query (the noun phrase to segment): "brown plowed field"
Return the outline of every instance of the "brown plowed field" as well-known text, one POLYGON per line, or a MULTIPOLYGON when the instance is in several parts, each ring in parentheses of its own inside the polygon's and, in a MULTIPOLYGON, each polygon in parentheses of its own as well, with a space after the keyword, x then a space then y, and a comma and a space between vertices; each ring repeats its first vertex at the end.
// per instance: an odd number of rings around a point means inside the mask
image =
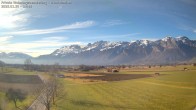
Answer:
POLYGON ((100 74, 86 76, 82 76, 78 78, 83 79, 95 80, 110 81, 117 81, 126 80, 135 79, 142 78, 151 77, 154 75, 146 74, 117 74, 113 73, 109 74, 102 74, 104 73, 100 74))

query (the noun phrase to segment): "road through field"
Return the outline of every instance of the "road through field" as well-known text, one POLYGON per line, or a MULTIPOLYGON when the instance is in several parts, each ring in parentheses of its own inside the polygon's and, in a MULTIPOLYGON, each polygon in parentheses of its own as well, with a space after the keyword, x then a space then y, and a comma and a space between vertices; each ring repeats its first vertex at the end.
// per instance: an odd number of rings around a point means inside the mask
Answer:
POLYGON ((27 110, 45 110, 46 108, 44 104, 40 103, 40 99, 41 100, 40 98, 42 98, 42 96, 40 96, 44 94, 40 94, 40 95, 32 104, 27 110))
MULTIPOLYGON (((43 89, 41 93, 37 98, 31 105, 27 110, 46 110, 46 108, 44 104, 40 102, 42 101, 40 100, 44 100, 42 99, 45 95, 46 91, 44 90, 43 89)), ((45 82, 44 76, 43 78, 41 75, 40 75, 38 75, 39 77, 43 82, 44 84, 45 82)))

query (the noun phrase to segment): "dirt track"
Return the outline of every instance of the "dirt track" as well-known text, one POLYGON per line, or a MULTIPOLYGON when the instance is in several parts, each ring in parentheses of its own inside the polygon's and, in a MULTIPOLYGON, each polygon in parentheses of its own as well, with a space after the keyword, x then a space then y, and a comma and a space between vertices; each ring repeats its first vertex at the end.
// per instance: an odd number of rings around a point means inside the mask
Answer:
POLYGON ((97 76, 83 76, 79 78, 84 79, 97 80, 108 81, 117 81, 126 80, 135 79, 142 78, 151 77, 154 75, 146 74, 118 74, 113 73, 109 74, 97 74, 97 76))

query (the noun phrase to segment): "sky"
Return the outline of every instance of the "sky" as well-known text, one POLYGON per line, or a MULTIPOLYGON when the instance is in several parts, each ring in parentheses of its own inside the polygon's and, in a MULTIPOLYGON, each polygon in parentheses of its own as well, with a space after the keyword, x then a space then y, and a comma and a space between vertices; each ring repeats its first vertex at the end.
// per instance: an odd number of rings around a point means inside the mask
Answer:
POLYGON ((54 50, 67 45, 73 45, 77 44, 82 45, 102 40, 107 41, 131 41, 144 39, 155 40, 168 36, 176 37, 181 36, 186 36, 190 39, 196 40, 196 0, 58 0, 54 0, 57 2, 62 2, 65 4, 52 4, 52 0, 17 0, 21 2, 26 2, 43 1, 48 3, 46 4, 32 5, 32 8, 2 8, 3 1, 16 1, 14 0, 0 0, 0 52, 22 52, 35 57, 40 55, 52 53, 54 50))

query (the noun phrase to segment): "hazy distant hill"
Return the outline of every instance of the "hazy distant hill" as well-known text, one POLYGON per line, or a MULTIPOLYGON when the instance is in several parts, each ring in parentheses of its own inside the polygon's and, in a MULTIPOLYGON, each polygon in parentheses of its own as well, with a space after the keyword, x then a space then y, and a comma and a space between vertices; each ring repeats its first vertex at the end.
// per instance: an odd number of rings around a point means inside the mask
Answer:
POLYGON ((196 57, 196 42, 195 40, 191 40, 188 38, 184 36, 175 38, 170 37, 166 37, 162 39, 155 41, 143 40, 139 40, 132 42, 117 42, 99 41, 91 44, 91 43, 85 46, 76 45, 66 46, 56 50, 52 53, 48 55, 43 55, 33 60, 36 62, 39 63, 45 62, 43 63, 51 64, 55 62, 59 62, 61 64, 68 64, 72 65, 79 64, 105 65, 122 64, 167 64, 172 63, 185 62, 190 60, 196 57))
POLYGON ((0 60, 5 62, 8 63, 15 64, 19 64, 24 63, 24 60, 28 58, 32 58, 32 57, 26 54, 18 52, 9 52, 11 53, 0 52, 0 60))
POLYGON ((2 61, 0 61, 0 66, 4 65, 5 63, 2 61))

